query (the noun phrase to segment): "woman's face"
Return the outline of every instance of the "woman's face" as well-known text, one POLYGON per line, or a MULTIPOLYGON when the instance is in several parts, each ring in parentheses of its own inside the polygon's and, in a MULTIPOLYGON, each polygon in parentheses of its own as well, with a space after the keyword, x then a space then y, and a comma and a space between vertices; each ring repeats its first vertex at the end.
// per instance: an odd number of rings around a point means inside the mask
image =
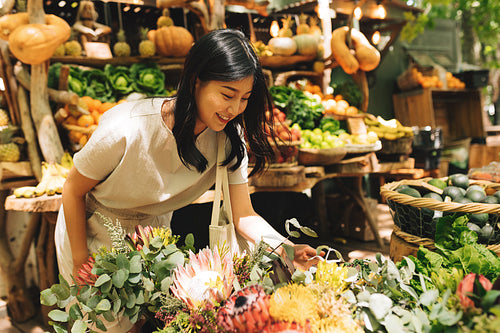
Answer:
POLYGON ((195 89, 195 99, 198 111, 197 119, 195 127, 195 135, 199 134, 208 127, 217 132, 223 130, 227 123, 243 112, 246 108, 252 91, 254 79, 252 75, 241 80, 228 82, 220 81, 209 81, 203 82, 197 79, 195 89))

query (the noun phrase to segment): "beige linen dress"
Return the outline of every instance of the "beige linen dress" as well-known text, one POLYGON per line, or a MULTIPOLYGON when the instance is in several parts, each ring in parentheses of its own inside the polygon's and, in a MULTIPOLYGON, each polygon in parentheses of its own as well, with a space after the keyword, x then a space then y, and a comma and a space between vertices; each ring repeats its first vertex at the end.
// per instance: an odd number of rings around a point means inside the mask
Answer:
MULTIPOLYGON (((101 246, 111 247, 111 240, 98 212, 114 221, 118 220, 127 233, 132 233, 137 224, 169 227, 172 212, 191 203, 210 188, 215 183, 216 141, 216 133, 208 128, 198 136, 196 143, 198 148, 208 161, 208 168, 202 173, 183 165, 178 156, 176 143, 172 133, 162 120, 161 107, 164 99, 156 98, 121 104, 103 114, 98 127, 88 142, 74 157, 74 165, 81 174, 89 178, 102 181, 86 196, 87 240, 89 255, 96 252, 101 246)), ((55 238, 58 266, 61 274, 70 282, 72 270, 72 256, 62 206, 56 224, 55 238)), ((238 170, 229 173, 229 184, 247 183, 247 167, 248 161, 246 157, 238 170)), ((109 332, 126 332, 133 326, 127 319, 111 323, 104 321, 109 332)), ((230 149, 227 142, 226 151, 230 149)))

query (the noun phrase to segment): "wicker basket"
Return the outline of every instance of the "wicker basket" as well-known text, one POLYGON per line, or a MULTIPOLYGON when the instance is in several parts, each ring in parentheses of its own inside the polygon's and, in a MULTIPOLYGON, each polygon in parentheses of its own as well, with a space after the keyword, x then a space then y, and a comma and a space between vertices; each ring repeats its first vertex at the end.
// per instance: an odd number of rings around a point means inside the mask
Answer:
MULTIPOLYGON (((413 235, 403 231, 396 225, 393 228, 393 232, 394 234, 408 243, 418 246, 423 246, 431 250, 435 250, 435 244, 433 239, 428 238, 424 238, 413 235)), ((500 244, 493 244, 486 247, 500 256, 500 244)))
MULTIPOLYGON (((486 213, 490 214, 491 222, 496 222, 500 215, 500 204, 470 203, 464 204, 453 202, 440 202, 434 199, 428 198, 417 198, 394 191, 401 185, 407 185, 415 187, 422 187, 430 189, 437 189, 426 182, 431 178, 425 178, 417 180, 405 180, 388 183, 382 186, 380 190, 381 196, 386 200, 395 224, 402 231, 415 236, 425 238, 434 239, 437 218, 441 217, 444 214, 458 212, 475 214, 486 213)), ((470 185, 475 184, 483 186, 487 192, 493 192, 500 189, 500 184, 484 181, 477 181, 471 180, 470 185)))
POLYGON ((379 138, 382 144, 382 149, 377 153, 382 154, 396 154, 409 155, 412 151, 412 147, 413 137, 402 137, 395 140, 388 140, 383 138, 379 138))
POLYGON ((339 147, 335 148, 318 149, 308 148, 299 148, 298 163, 302 165, 328 165, 337 163, 345 157, 347 153, 347 149, 344 147, 339 147))

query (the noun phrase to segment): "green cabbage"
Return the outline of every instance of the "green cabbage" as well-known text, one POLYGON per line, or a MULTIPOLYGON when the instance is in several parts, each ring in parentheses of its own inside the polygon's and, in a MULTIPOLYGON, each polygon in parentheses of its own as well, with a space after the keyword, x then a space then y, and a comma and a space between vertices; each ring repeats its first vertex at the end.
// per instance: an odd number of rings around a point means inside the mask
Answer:
POLYGON ((163 96, 167 95, 165 87, 165 76, 164 74, 156 63, 135 63, 130 68, 130 72, 132 77, 133 83, 133 87, 134 91, 144 93, 149 96, 163 96))
POLYGON ((113 95, 113 91, 111 87, 107 77, 103 70, 97 69, 91 69, 93 70, 84 71, 83 76, 87 81, 87 87, 85 91, 86 95, 99 100, 102 102, 115 102, 115 96, 113 95))
POLYGON ((115 66, 108 64, 104 67, 104 71, 107 77, 111 87, 115 95, 119 98, 129 94, 134 91, 132 84, 131 73, 129 68, 124 66, 115 66))

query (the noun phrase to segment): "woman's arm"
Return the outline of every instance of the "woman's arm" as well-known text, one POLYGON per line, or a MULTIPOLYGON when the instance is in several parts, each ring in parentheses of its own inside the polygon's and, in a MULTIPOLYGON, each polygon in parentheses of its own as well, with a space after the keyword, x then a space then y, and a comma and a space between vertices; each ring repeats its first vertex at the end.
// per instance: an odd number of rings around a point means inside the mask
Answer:
POLYGON ((294 264, 301 269, 305 270, 318 261, 318 259, 308 260, 316 255, 316 250, 307 245, 299 244, 294 244, 279 233, 260 216, 254 210, 251 201, 248 186, 245 182, 244 184, 234 184, 229 186, 229 190, 231 199, 231 206, 234 224, 237 232, 248 240, 257 243, 264 237, 265 241, 272 246, 275 247, 283 242, 294 247, 295 253, 294 264))
POLYGON ((86 194, 99 183, 99 181, 88 178, 79 173, 74 166, 70 171, 63 187, 62 199, 67 231, 69 237, 73 260, 73 275, 75 276, 81 265, 87 262, 89 255, 87 245, 86 216, 86 204, 85 202, 86 194))

